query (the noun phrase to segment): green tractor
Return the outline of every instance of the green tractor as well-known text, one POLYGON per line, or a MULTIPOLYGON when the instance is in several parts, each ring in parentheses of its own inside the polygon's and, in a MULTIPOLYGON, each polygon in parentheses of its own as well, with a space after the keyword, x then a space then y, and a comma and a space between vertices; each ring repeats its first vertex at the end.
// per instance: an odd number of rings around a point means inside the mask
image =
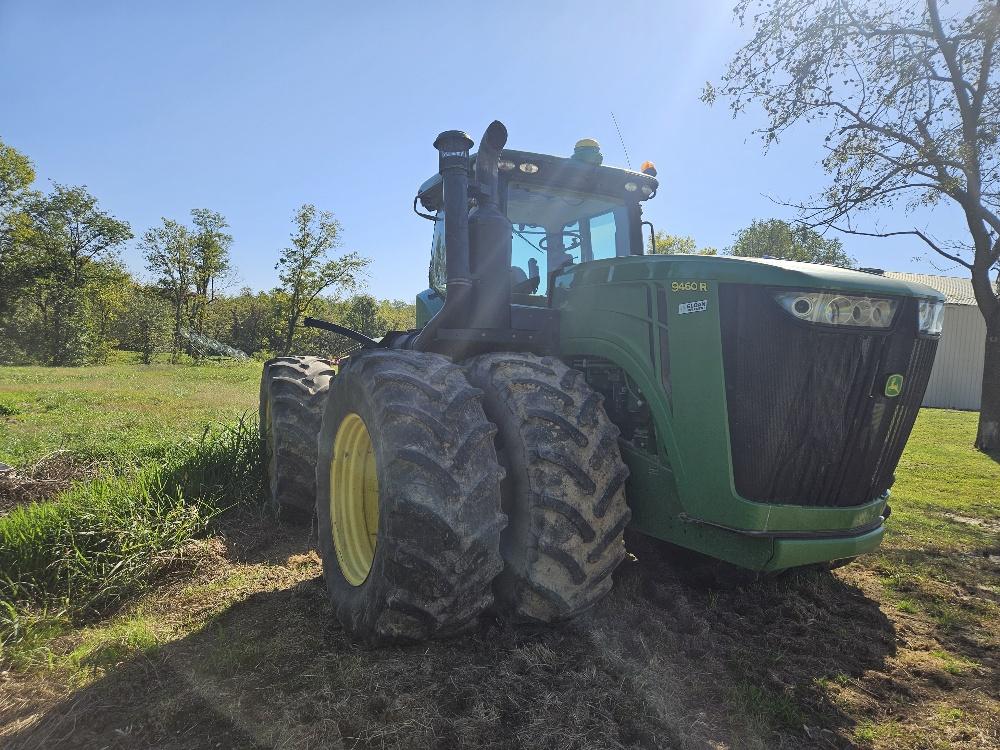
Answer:
POLYGON ((353 337, 361 347, 338 367, 316 357, 277 358, 264 367, 260 417, 269 452, 272 501, 316 513, 325 577, 337 615, 348 631, 365 641, 438 637, 464 631, 489 610, 512 621, 557 622, 589 609, 607 593, 623 556, 625 527, 757 572, 842 562, 879 547, 894 471, 921 404, 939 338, 944 298, 927 287, 834 267, 764 259, 644 254, 642 205, 659 187, 651 164, 639 172, 603 166, 597 143, 582 140, 568 159, 506 149, 507 129, 494 121, 472 155, 472 139, 457 130, 438 135, 439 172, 420 187, 413 208, 434 223, 429 289, 417 296, 417 329, 390 333, 378 342, 328 322, 305 321, 353 337))

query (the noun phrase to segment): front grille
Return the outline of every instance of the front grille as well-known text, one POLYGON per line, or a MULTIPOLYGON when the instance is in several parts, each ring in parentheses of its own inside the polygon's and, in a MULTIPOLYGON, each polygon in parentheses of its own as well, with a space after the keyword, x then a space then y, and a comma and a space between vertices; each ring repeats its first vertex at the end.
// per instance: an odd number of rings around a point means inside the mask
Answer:
POLYGON ((879 497, 887 488, 918 413, 938 341, 915 336, 916 299, 902 300, 891 332, 847 331, 804 323, 791 317, 775 302, 770 291, 761 287, 723 284, 720 289, 720 306, 733 472, 737 493, 751 501, 809 506, 855 506, 879 497), (885 379, 892 373, 904 373, 904 392, 894 400, 884 396, 885 379))

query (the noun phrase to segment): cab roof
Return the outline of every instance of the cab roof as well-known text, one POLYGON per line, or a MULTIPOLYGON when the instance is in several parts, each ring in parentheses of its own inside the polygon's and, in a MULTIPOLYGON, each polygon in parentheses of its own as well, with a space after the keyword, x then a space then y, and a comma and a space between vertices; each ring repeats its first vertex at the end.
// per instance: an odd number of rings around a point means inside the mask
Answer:
MULTIPOLYGON (((500 173, 506 179, 526 184, 543 185, 554 185, 573 191, 620 198, 628 202, 636 202, 649 199, 655 195, 658 185, 657 179, 649 175, 622 168, 594 164, 577 158, 555 156, 504 148, 499 160, 510 165, 500 173), (538 170, 530 173, 522 169, 522 165, 534 165, 538 170), (627 185, 635 186, 630 190, 627 185)), ((443 203, 440 174, 435 174, 420 186, 417 197, 424 209, 431 211, 439 210, 443 203)))

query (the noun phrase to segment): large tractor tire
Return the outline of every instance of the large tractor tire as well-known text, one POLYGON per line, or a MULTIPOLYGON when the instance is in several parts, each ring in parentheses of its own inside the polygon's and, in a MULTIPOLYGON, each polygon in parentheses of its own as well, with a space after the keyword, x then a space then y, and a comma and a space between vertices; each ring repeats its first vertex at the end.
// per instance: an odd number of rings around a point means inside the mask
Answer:
POLYGON ((630 518, 624 490, 628 472, 616 443, 620 432, 604 412, 601 395, 589 387, 581 373, 552 358, 527 354, 493 353, 474 358, 466 364, 470 382, 483 390, 486 415, 500 428, 497 442, 507 475, 502 485, 504 509, 510 520, 500 542, 505 568, 494 584, 500 614, 514 621, 554 622, 572 617, 596 604, 612 587, 612 574, 625 555, 623 532, 630 518))
POLYGON ((295 519, 311 518, 314 512, 316 491, 315 487, 317 443, 326 396, 331 379, 335 374, 333 363, 327 359, 309 356, 291 356, 272 359, 265 363, 260 388, 260 430, 267 457, 267 490, 269 502, 284 516, 295 519))
POLYGON ((445 637, 470 629, 493 603, 491 583, 502 568, 498 541, 506 520, 501 510, 500 484, 503 474, 493 443, 496 430, 483 413, 480 390, 469 385, 462 369, 440 355, 410 351, 372 350, 355 355, 342 368, 329 395, 320 433, 317 484, 318 539, 325 577, 337 617, 348 632, 365 643, 445 637))

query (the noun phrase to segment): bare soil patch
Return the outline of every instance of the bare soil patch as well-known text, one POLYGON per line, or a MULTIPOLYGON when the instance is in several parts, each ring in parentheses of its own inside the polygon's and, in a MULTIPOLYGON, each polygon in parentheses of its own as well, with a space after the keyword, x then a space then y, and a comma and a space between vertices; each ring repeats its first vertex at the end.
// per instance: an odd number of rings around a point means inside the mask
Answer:
MULTIPOLYGON (((222 536, 201 542, 189 555, 190 569, 138 604, 136 610, 158 624, 161 644, 68 677, 58 669, 5 675, 0 685, 0 740, 6 748, 414 748, 488 747, 493 748, 842 748, 878 744, 886 733, 933 738, 957 748, 997 748, 996 661, 988 638, 942 641, 941 632, 924 620, 878 604, 878 577, 861 566, 758 580, 642 540, 632 540, 633 557, 621 567, 611 596, 586 616, 558 628, 509 628, 490 620, 474 635, 449 641, 367 650, 354 645, 335 622, 307 527, 275 527, 249 511, 228 520, 222 536), (953 664, 939 656, 944 645, 962 657, 953 664)), ((59 647, 70 651, 79 635, 69 635, 59 647)))
POLYGON ((46 455, 29 467, 20 469, 0 463, 0 515, 20 505, 51 498, 66 490, 75 482, 95 476, 101 467, 99 462, 84 460, 70 451, 58 450, 46 455))

